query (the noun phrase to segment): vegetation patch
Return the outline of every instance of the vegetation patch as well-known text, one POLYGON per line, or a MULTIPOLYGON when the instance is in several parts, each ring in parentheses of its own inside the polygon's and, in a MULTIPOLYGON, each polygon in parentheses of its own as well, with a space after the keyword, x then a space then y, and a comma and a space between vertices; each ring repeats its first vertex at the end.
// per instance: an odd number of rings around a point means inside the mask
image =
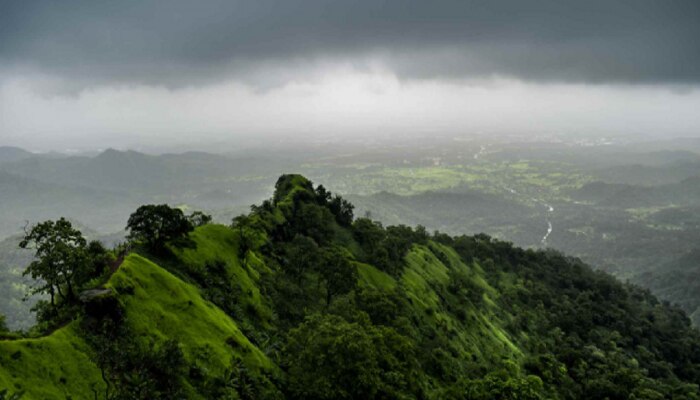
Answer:
POLYGON ((137 335, 146 338, 156 338, 162 340, 175 340, 181 344, 188 360, 202 364, 214 372, 222 372, 229 365, 232 355, 241 358, 252 367, 273 370, 274 366, 261 351, 251 344, 241 332, 234 321, 222 311, 202 298, 198 288, 182 281, 150 261, 138 255, 132 254, 126 258, 119 270, 111 279, 108 286, 114 289, 120 296, 125 305, 127 323, 137 335))
POLYGON ((93 389, 101 393, 104 386, 99 370, 90 357, 90 348, 81 337, 76 327, 76 323, 71 323, 48 336, 34 339, 5 340, 0 342, 0 388, 5 388, 13 392, 24 392, 27 399, 49 399, 82 398, 89 399, 94 397, 93 389))

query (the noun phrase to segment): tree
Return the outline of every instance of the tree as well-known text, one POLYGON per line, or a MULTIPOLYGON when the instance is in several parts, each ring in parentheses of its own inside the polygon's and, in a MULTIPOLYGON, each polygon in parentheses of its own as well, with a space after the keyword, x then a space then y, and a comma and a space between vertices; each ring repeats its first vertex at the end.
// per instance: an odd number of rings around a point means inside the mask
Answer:
POLYGON ((386 272, 391 270, 389 256, 384 244, 387 236, 385 230, 380 222, 374 221, 367 218, 357 218, 352 225, 353 235, 362 248, 364 253, 363 261, 367 262, 386 272))
POLYGON ((316 200, 319 205, 326 205, 331 201, 332 195, 332 193, 326 189, 323 185, 318 185, 315 190, 316 198, 316 200))
POLYGON ((328 205, 331 212, 335 215, 337 223, 342 226, 348 227, 352 225, 353 220, 353 216, 354 205, 349 202, 338 195, 335 195, 330 201, 328 205))
POLYGON ((8 330, 6 323, 6 319, 4 315, 0 315, 0 333, 5 332, 9 331, 8 330))
POLYGON ((386 233, 381 223, 367 218, 357 218, 353 224, 353 233, 355 238, 365 250, 366 252, 370 253, 380 246, 382 242, 386 237, 386 233))
POLYGON ((237 230, 239 235, 239 258, 243 259, 247 253, 252 247, 252 241, 250 237, 249 226, 251 222, 251 217, 244 214, 238 216, 233 218, 231 226, 232 228, 237 230))
POLYGON ((326 291, 326 306, 330 305, 333 297, 339 295, 348 293, 354 289, 357 285, 358 276, 357 269, 347 258, 339 248, 330 248, 322 250, 321 261, 319 268, 319 273, 322 281, 324 282, 326 291))
POLYGON ((173 240, 185 238, 193 229, 191 222, 186 218, 182 210, 170 207, 166 204, 159 205, 145 205, 140 207, 130 216, 126 227, 129 231, 128 239, 140 241, 144 241, 151 251, 160 251, 164 249, 166 243, 173 240))
POLYGON ((347 227, 352 226, 354 205, 349 202, 338 195, 333 196, 331 192, 326 189, 323 185, 318 185, 315 190, 315 196, 317 204, 328 208, 335 217, 338 224, 347 227))
POLYGON ((463 270, 455 268, 448 271, 448 278, 449 278, 447 287, 450 292, 458 297, 461 306, 464 306, 461 300, 469 300, 472 305, 479 307, 483 304, 483 297, 484 289, 474 282, 470 276, 463 270))
POLYGON ((86 249, 89 263, 85 276, 82 278, 86 281, 95 277, 97 277, 103 274, 110 263, 113 262, 113 256, 104 246, 100 241, 94 240, 89 242, 86 249))
POLYGON ((211 223, 212 219, 212 216, 205 213, 201 211, 195 211, 187 217, 188 220, 193 227, 199 227, 211 223))
MULTIPOLYGON (((468 380, 465 385, 464 398, 471 400, 539 400, 544 398, 542 394, 543 386, 542 380, 539 377, 531 375, 524 377, 519 376, 511 371, 504 369, 490 373, 480 380, 468 380)), ((595 395, 590 398, 600 398, 595 395)))
POLYGON ((284 236, 287 240, 292 239, 295 235, 299 234, 307 236, 311 238, 320 245, 324 245, 329 243, 333 240, 334 234, 334 216, 327 208, 313 203, 300 200, 304 195, 297 195, 291 213, 287 216, 288 222, 284 228, 286 232, 284 236))
POLYGON ((371 399, 375 397, 380 384, 380 373, 375 346, 369 333, 357 323, 349 323, 340 317, 331 315, 316 315, 308 318, 302 325, 290 332, 289 339, 284 351, 288 368, 290 390, 294 399, 320 400, 325 399, 371 399))
POLYGON ((309 317, 298 327, 291 330, 283 352, 288 373, 291 398, 315 400, 328 399, 394 399, 425 398, 420 388, 416 386, 416 373, 420 367, 415 357, 415 344, 389 327, 377 327, 371 324, 365 313, 358 313, 356 320, 350 321, 336 315, 322 315, 316 314, 309 317))
POLYGON ((80 231, 72 227, 71 223, 63 218, 56 221, 48 221, 35 225, 25 236, 18 246, 22 248, 34 248, 36 259, 25 270, 23 275, 28 275, 42 283, 33 289, 33 293, 42 293, 49 294, 52 308, 56 307, 56 294, 63 300, 71 301, 76 298, 75 288, 80 282, 82 277, 88 275, 88 263, 87 242, 80 231))
POLYGON ((371 286, 365 286, 355 294, 355 299, 356 307, 366 313, 367 313, 372 323, 376 325, 393 326, 395 327, 405 321, 409 308, 409 301, 405 294, 400 287, 389 290, 378 289, 371 286))
MULTIPOLYGON (((95 365, 99 368, 104 385, 104 393, 101 397, 108 400, 147 399, 185 399, 182 384, 186 366, 186 361, 179 343, 173 339, 160 342, 153 341, 135 340, 136 335, 121 318, 84 318, 81 325, 83 336, 92 349, 90 356, 95 365)), ((95 399, 99 395, 95 390, 95 399)))
POLYGON ((311 239, 302 235, 297 235, 291 242, 283 245, 286 263, 285 268, 285 272, 294 278, 298 284, 301 284, 304 274, 315 267, 319 262, 319 252, 317 244, 311 239))
POLYGON ((249 215, 242 214, 233 218, 231 226, 238 234, 238 253, 239 259, 243 262, 243 266, 246 266, 247 255, 250 250, 256 249, 264 244, 267 239, 263 230, 254 225, 254 223, 260 223, 260 215, 249 216, 249 215))
POLYGON ((244 363, 238 359, 231 359, 230 367, 225 370, 222 380, 223 387, 221 387, 223 394, 220 398, 228 399, 227 395, 242 400, 254 400, 258 398, 258 384, 244 363))

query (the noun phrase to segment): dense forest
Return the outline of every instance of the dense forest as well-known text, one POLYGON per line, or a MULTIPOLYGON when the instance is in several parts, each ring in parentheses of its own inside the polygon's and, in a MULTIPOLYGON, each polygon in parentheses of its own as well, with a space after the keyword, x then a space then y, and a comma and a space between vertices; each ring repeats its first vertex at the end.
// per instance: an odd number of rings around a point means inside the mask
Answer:
POLYGON ((525 250, 483 234, 454 236, 403 225, 385 226, 368 218, 355 218, 353 204, 299 175, 284 175, 276 182, 274 195, 225 226, 212 223, 208 215, 197 212, 188 215, 166 205, 146 205, 133 212, 127 223, 129 241, 110 249, 84 235, 65 218, 33 225, 19 245, 37 254, 24 273, 40 282, 32 290, 45 296, 34 305, 39 323, 26 333, 9 332, 0 324, 0 399, 180 399, 696 399, 700 398, 700 335, 682 310, 659 300, 644 289, 628 284, 553 250, 525 250))

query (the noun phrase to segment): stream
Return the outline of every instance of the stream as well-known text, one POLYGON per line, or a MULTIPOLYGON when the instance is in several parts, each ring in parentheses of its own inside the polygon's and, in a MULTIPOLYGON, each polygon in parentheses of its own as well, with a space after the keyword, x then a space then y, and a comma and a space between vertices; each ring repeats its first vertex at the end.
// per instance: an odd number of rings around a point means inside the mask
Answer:
MULTIPOLYGON (((549 216, 554 212, 554 207, 547 203, 542 200, 531 197, 529 199, 545 208, 547 213, 545 217, 545 221, 547 225, 547 229, 544 235, 541 240, 541 245, 546 248, 547 242, 553 231, 553 225, 549 216)), ((481 145, 479 151, 473 155, 474 160, 478 160, 480 156, 484 155, 488 147, 481 145)), ((512 194, 520 196, 524 196, 519 193, 514 189, 509 187, 503 186, 503 188, 512 194)))
MULTIPOLYGON (((530 200, 542 206, 546 209, 547 215, 545 218, 545 221, 547 225, 547 229, 546 232, 542 238, 541 241, 542 246, 546 246, 549 238, 553 231, 553 225, 549 216, 550 214, 554 212, 554 207, 547 203, 542 200, 532 197, 530 197, 530 200)), ((513 189, 508 187, 503 188, 512 194, 517 195, 522 195, 513 189)))

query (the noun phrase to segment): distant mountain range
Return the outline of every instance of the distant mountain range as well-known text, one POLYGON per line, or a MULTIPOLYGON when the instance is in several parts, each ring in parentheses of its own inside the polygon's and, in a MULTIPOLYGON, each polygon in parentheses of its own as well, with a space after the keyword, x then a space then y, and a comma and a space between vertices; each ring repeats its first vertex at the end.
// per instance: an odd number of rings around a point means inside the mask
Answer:
POLYGON ((0 164, 19 161, 33 156, 33 154, 23 149, 17 147, 5 146, 0 146, 0 164))
POLYGON ((538 243, 542 236, 540 231, 542 222, 535 210, 506 197, 465 188, 459 190, 427 192, 414 195, 399 195, 383 192, 367 196, 349 196, 361 215, 366 213, 387 224, 396 224, 421 225, 450 234, 488 232, 495 235, 500 231, 507 231, 509 240, 516 240, 520 243, 538 243), (532 229, 526 228, 531 223, 532 229))
POLYGON ((192 152, 176 154, 150 155, 133 151, 107 150, 95 156, 71 156, 57 157, 53 155, 35 154, 17 148, 1 147, 0 152, 0 237, 16 233, 26 221, 32 222, 62 216, 73 218, 104 233, 122 229, 126 215, 139 205, 146 203, 166 203, 210 210, 228 209, 237 205, 248 205, 258 201, 270 192, 269 177, 288 164, 279 158, 249 157, 232 158, 208 153, 192 152))
POLYGON ((593 202, 603 206, 610 206, 622 208, 678 206, 700 205, 700 175, 684 179, 680 182, 655 186, 646 186, 616 183, 594 182, 585 185, 573 193, 574 199, 593 202))

